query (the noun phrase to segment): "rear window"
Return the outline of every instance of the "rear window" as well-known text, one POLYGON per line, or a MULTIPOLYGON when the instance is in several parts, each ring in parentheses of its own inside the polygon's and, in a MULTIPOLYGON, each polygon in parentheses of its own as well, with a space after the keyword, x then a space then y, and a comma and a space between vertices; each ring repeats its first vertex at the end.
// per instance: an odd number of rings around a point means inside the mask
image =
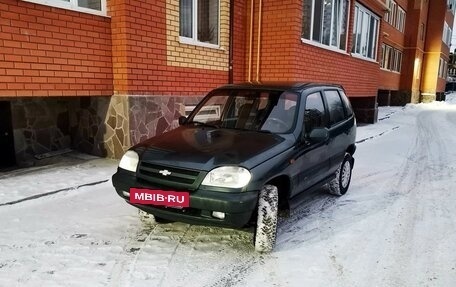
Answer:
POLYGON ((346 112, 348 117, 349 117, 353 115, 353 110, 350 102, 348 98, 344 92, 345 91, 339 91, 340 94, 345 107, 346 112))
POLYGON ((325 95, 328 105, 329 112, 330 118, 330 124, 333 125, 342 121, 345 119, 345 110, 344 105, 339 94, 337 90, 327 90, 326 92, 325 90, 325 95))

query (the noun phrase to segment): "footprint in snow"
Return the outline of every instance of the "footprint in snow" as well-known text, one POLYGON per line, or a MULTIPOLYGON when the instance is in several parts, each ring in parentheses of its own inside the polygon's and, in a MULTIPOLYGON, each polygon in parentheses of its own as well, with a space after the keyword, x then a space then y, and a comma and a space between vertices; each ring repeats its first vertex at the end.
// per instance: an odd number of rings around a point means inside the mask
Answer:
POLYGON ((74 234, 70 237, 73 238, 79 238, 77 239, 82 238, 86 238, 87 236, 87 234, 74 234))

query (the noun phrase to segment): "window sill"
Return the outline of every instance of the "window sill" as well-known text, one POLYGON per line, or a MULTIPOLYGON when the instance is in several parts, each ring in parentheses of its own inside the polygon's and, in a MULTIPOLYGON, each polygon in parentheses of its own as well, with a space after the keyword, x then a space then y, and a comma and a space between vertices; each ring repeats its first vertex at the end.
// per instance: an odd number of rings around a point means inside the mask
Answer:
POLYGON ((302 43, 307 44, 320 48, 327 50, 345 55, 349 55, 345 50, 341 50, 337 48, 330 46, 325 45, 317 42, 312 41, 307 39, 301 38, 302 43))
MULTIPOLYGON (((49 0, 23 0, 21 1, 28 2, 58 8, 79 12, 96 15, 100 16, 107 17, 106 11, 100 11, 92 9, 80 7, 77 7, 72 5, 68 2, 64 2, 49 0)), ((105 5, 106 1, 102 1, 102 5, 105 5)))
POLYGON ((184 44, 196 46, 213 49, 224 50, 226 49, 221 48, 219 45, 202 42, 194 40, 195 39, 179 36, 179 42, 182 44, 184 44))
POLYGON ((366 61, 377 64, 378 64, 380 63, 376 61, 376 60, 365 57, 364 56, 353 53, 349 54, 354 58, 355 58, 366 61))
POLYGON ((402 73, 400 72, 399 72, 383 68, 380 68, 381 71, 394 73, 399 75, 402 73))

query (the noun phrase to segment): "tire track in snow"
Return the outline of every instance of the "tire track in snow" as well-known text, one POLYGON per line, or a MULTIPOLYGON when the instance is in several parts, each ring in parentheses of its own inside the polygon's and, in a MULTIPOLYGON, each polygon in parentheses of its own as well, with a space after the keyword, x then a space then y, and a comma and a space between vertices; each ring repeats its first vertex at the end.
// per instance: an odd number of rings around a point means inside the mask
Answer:
POLYGON ((210 287, 227 286, 236 286, 238 285, 245 286, 245 284, 242 284, 244 280, 249 273, 253 271, 253 267, 254 267, 260 264, 264 264, 264 257, 259 255, 255 256, 256 255, 252 255, 237 264, 233 265, 229 268, 225 274, 212 283, 204 286, 210 287))
POLYGON ((365 138, 359 140, 354 143, 358 144, 363 143, 370 140, 380 137, 393 131, 400 128, 399 126, 396 126, 392 128, 388 130, 387 130, 375 135, 365 138))
POLYGON ((191 225, 185 237, 181 238, 180 245, 175 248, 173 255, 168 262, 167 271, 162 278, 158 286, 233 286, 242 282, 254 265, 258 263, 257 256, 253 249, 251 234, 242 230, 236 230, 217 227, 195 226, 191 225), (201 270, 212 270, 206 274, 201 274, 201 270), (196 272, 200 274, 197 281, 194 280, 196 272), (208 244, 216 248, 208 248, 208 244), (206 249, 210 249, 208 253, 206 249))
POLYGON ((98 185, 109 181, 109 179, 105 179, 107 180, 104 180, 88 183, 75 186, 52 191, 38 194, 27 197, 21 199, 3 203, 0 203, 0 207, 5 206, 13 205, 27 201, 28 201, 56 194, 61 192, 68 191, 77 190, 83 187, 98 185))
POLYGON ((123 253, 119 255, 113 267, 107 284, 121 286, 221 286, 219 285, 230 286, 242 281, 250 267, 257 263, 250 241, 251 237, 244 231, 176 223, 165 224, 149 223, 143 224, 136 233, 122 248, 123 253), (201 273, 201 270, 212 270, 200 275, 195 279, 195 274, 201 273))
POLYGON ((441 207, 439 192, 434 191, 439 188, 439 181, 443 179, 442 171, 448 164, 448 151, 437 120, 442 112, 430 111, 421 111, 416 118, 416 125, 417 131, 414 142, 397 174, 393 178, 385 191, 392 206, 388 219, 379 229, 385 231, 385 238, 387 242, 385 249, 378 260, 381 264, 373 264, 370 268, 376 276, 370 279, 374 285, 385 286, 410 286, 418 282, 424 284, 436 276, 426 273, 439 263, 433 262, 437 257, 432 256, 433 248, 428 248, 434 244, 429 238, 419 238, 426 234, 421 231, 429 224, 430 213, 428 209, 431 204, 441 207), (430 257, 423 262, 423 257, 430 257))
POLYGON ((296 206, 291 209, 289 218, 279 218, 277 248, 278 249, 282 248, 282 246, 286 246, 287 249, 315 239, 321 236, 320 230, 329 228, 331 220, 330 214, 330 210, 336 207, 339 198, 328 194, 325 188, 320 189, 310 193, 304 193, 301 198, 297 199, 296 206), (301 234, 298 236, 295 234, 301 234))

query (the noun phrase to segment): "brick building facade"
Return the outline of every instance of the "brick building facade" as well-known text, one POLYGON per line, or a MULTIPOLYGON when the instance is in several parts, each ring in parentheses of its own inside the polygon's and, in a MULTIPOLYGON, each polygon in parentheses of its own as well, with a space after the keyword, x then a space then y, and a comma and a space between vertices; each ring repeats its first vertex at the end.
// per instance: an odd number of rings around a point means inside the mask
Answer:
POLYGON ((212 88, 226 83, 252 81, 310 81, 339 83, 345 87, 355 108, 358 121, 375 123, 378 104, 402 104, 440 98, 444 90, 444 75, 440 72, 448 59, 449 49, 445 38, 453 22, 454 8, 452 1, 358 0, 161 0, 154 1, 98 0, 85 1, 41 0, 0 0, 0 132, 4 135, 0 140, 3 164, 33 162, 33 155, 69 147, 101 156, 119 157, 126 148, 144 139, 175 127, 179 116, 184 115, 212 88))

